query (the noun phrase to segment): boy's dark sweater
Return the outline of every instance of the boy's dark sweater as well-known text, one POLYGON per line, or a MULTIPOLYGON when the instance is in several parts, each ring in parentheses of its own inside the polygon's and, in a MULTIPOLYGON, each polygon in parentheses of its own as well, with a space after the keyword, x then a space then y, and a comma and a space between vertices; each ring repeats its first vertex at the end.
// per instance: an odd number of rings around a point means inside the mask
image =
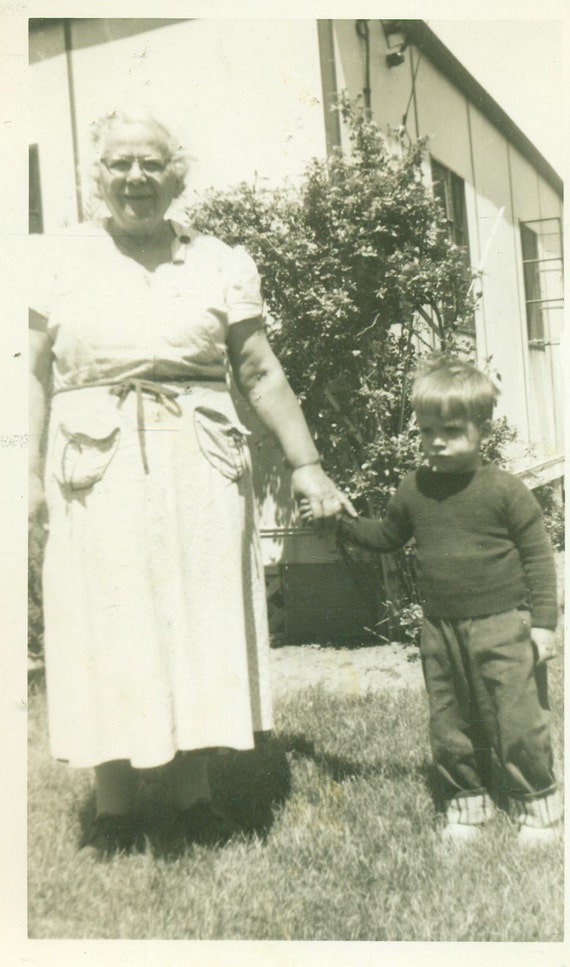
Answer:
POLYGON ((425 466, 405 477, 390 501, 383 521, 362 518, 341 520, 340 539, 384 552, 394 551, 415 536, 417 573, 423 610, 427 616, 454 619, 484 616, 526 606, 530 607, 533 626, 554 629, 557 622, 556 578, 553 554, 537 500, 516 477, 491 465, 485 465, 471 472, 440 474, 425 466))

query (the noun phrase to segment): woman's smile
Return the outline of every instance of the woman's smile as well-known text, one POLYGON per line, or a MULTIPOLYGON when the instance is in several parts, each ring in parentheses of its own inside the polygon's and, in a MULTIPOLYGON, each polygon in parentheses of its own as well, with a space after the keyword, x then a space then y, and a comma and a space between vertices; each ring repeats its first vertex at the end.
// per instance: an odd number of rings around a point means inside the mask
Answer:
POLYGON ((114 229, 135 236, 150 236, 159 230, 164 215, 177 193, 178 179, 172 168, 168 145, 160 128, 150 122, 129 122, 117 121, 109 129, 102 147, 99 179, 102 196, 111 213, 114 229))

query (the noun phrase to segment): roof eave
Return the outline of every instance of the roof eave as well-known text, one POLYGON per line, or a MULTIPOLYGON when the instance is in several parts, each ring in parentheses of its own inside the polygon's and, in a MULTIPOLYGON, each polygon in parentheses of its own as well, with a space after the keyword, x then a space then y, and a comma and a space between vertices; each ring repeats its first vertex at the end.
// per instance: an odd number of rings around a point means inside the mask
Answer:
POLYGON ((397 30, 405 34, 409 42, 422 52, 481 112, 533 166, 559 196, 563 198, 563 182, 561 177, 525 134, 484 88, 470 73, 423 20, 381 21, 387 33, 397 30))

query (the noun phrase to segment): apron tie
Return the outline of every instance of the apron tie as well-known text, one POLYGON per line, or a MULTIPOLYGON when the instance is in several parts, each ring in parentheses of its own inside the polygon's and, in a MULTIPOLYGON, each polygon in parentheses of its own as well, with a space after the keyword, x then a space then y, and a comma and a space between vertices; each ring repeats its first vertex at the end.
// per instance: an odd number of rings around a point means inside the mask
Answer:
POLYGON ((130 392, 135 391, 136 398, 137 429, 143 466, 145 473, 149 474, 149 468, 146 450, 143 395, 145 393, 152 395, 155 400, 177 415, 181 415, 182 411, 176 400, 179 394, 178 390, 156 381, 133 377, 129 377, 121 380, 107 380, 88 382, 79 385, 59 388, 54 393, 66 392, 86 388, 105 386, 110 386, 110 393, 118 397, 120 405, 125 401, 130 392))
POLYGON ((178 391, 158 382, 133 377, 129 377, 116 383, 111 386, 110 393, 117 396, 121 405, 132 390, 136 393, 137 429, 143 466, 145 473, 149 474, 149 469, 146 449, 144 415, 143 393, 148 393, 168 409, 180 415, 182 410, 176 400, 178 391))

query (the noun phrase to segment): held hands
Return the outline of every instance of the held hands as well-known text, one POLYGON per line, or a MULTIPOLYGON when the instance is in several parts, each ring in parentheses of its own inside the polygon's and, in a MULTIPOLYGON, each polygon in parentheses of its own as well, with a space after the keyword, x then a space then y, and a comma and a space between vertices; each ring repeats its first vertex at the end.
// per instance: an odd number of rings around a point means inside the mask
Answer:
POLYGON ((536 650, 536 664, 540 665, 546 661, 556 657, 556 648, 555 633, 549 629, 533 627, 531 630, 531 638, 536 650))
POLYGON ((293 495, 297 500, 301 518, 307 522, 323 520, 337 519, 345 512, 352 517, 357 517, 356 512, 347 496, 340 491, 333 482, 324 472, 319 464, 308 464, 294 470, 292 474, 292 485, 293 495))

